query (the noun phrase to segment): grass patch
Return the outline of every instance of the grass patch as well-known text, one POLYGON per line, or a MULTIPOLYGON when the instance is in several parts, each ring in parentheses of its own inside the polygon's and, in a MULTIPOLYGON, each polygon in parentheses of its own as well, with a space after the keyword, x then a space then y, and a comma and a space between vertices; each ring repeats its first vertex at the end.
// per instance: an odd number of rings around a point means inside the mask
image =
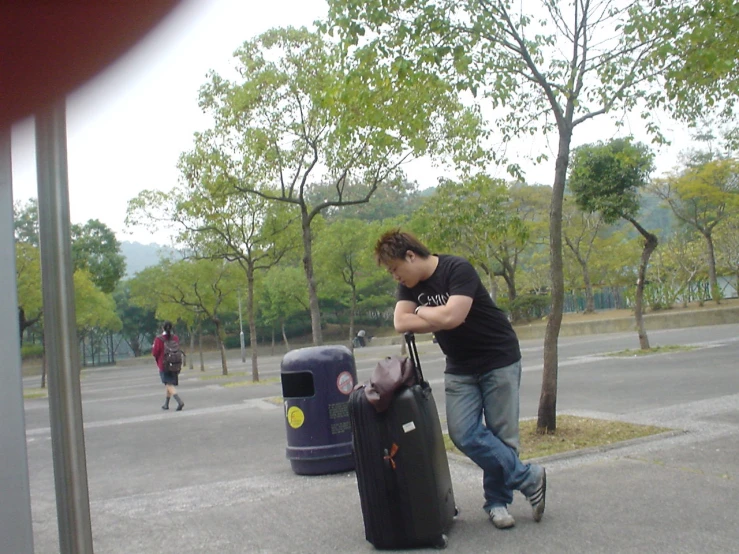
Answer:
POLYGON ((280 377, 271 377, 266 379, 261 379, 257 382, 251 381, 242 381, 226 383, 222 386, 231 388, 236 387, 255 386, 274 383, 280 381, 280 377))
MULTIPOLYGON (((557 431, 553 434, 537 434, 536 429, 536 420, 525 420, 520 423, 521 460, 539 458, 561 453, 596 447, 601 447, 637 438, 661 433, 670 430, 665 428, 640 425, 615 421, 560 415, 557 419, 557 431)), ((462 454, 452 443, 447 433, 443 435, 447 451, 458 454, 462 454)))
POLYGON ((48 397, 48 393, 46 388, 42 388, 38 387, 39 388, 25 388, 23 391, 23 399, 33 399, 46 398, 48 397))
POLYGON ((629 350, 607 353, 606 356, 623 357, 641 356, 661 353, 677 352, 686 351, 690 351, 696 349, 696 346, 684 345, 670 345, 666 346, 660 346, 644 350, 641 349, 629 350))

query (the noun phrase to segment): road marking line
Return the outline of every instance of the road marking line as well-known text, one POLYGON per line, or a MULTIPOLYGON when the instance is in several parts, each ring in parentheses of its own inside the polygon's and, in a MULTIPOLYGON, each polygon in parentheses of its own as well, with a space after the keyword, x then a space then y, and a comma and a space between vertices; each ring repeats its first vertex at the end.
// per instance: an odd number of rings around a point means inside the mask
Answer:
MULTIPOLYGON (((165 413, 165 412, 140 416, 100 421, 88 423, 84 423, 84 430, 87 431, 93 429, 112 427, 130 424, 143 423, 162 420, 173 417, 177 418, 199 416, 255 408, 267 410, 276 410, 282 408, 268 401, 270 397, 265 398, 245 400, 244 403, 236 404, 231 404, 214 407, 184 410, 178 414, 165 413)), ((50 434, 50 426, 26 430, 26 437, 42 436, 50 434)), ((171 407, 170 412, 175 410, 171 407)))

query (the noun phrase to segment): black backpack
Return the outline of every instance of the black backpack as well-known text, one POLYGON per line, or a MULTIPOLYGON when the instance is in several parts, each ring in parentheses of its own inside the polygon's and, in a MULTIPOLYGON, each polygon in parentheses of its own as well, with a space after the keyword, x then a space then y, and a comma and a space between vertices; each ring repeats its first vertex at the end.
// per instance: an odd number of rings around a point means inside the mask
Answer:
POLYGON ((172 338, 167 339, 166 336, 162 338, 164 346, 164 352, 163 357, 165 370, 176 374, 180 372, 182 368, 184 354, 182 351, 178 342, 172 338))

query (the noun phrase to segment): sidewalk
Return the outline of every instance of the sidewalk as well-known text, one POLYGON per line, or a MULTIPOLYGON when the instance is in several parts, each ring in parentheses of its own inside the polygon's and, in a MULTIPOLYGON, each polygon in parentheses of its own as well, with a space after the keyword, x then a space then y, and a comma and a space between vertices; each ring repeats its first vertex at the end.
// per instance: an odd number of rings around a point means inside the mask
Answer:
MULTIPOLYGON (((710 401, 701 401, 624 416, 579 411, 573 415, 610 418, 671 427, 682 432, 644 439, 614 449, 544 459, 548 472, 547 510, 541 524, 533 523, 527 501, 518 494, 510 510, 517 522, 515 529, 500 531, 491 526, 481 508, 481 471, 465 458, 453 457, 450 462, 457 503, 462 512, 449 535, 448 552, 463 553, 503 552, 508 553, 736 553, 739 540, 736 503, 739 493, 739 394, 710 401)), ((310 477, 293 475, 287 463, 264 468, 264 474, 182 487, 164 500, 159 492, 122 501, 94 502, 96 552, 143 554, 157 544, 156 552, 175 551, 182 553, 351 553, 374 552, 373 547, 364 540, 361 514, 354 473, 310 477)))
MULTIPOLYGON (((233 394, 234 389, 205 384, 187 390, 188 409, 178 414, 149 411, 149 368, 137 372, 107 368, 89 375, 86 436, 93 536, 96 554, 221 553, 367 553, 376 551, 365 541, 355 473, 310 477, 294 475, 284 454, 284 407, 268 402, 266 390, 258 395, 233 394), (128 387, 132 390, 121 399, 114 395, 128 387), (128 412, 121 407, 132 402, 128 412)), ((464 457, 450 457, 456 501, 462 512, 449 535, 448 553, 721 553, 737 552, 739 537, 736 502, 739 496, 739 405, 734 348, 712 359, 723 368, 721 379, 684 382, 705 364, 706 356, 694 356, 681 372, 670 373, 669 408, 644 409, 666 403, 624 402, 576 404, 610 412, 564 411, 558 413, 661 426, 674 431, 605 449, 557 455, 541 461, 548 469, 547 511, 541 523, 533 523, 527 501, 519 494, 510 509, 517 522, 514 530, 495 530, 482 510, 482 471, 464 457), (692 388, 704 389, 698 397, 711 400, 689 400, 692 388)), ((42 554, 59 552, 49 429, 38 421, 38 411, 28 410, 36 419, 36 428, 27 435, 31 475, 35 552, 42 554)), ((260 370, 278 371, 279 358, 260 364, 260 370)), ((602 400, 620 395, 617 390, 605 387, 602 400)), ((358 350, 358 356, 377 357, 370 348, 358 350)), ((736 344, 736 329, 721 335, 736 344)), ((575 366, 563 365, 562 379, 575 366)))

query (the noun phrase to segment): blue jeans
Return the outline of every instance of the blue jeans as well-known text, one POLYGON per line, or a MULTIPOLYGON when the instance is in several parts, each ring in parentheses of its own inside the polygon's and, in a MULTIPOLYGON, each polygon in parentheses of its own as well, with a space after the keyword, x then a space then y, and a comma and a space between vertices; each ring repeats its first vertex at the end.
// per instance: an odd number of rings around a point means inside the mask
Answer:
POLYGON ((519 437, 519 393, 521 374, 521 361, 511 365, 489 371, 481 375, 465 375, 445 374, 446 410, 449 435, 456 447, 483 469, 484 508, 487 512, 494 506, 506 506, 513 501, 513 490, 521 490, 525 492, 535 486, 537 476, 532 474, 530 464, 523 464, 518 457, 519 437))

